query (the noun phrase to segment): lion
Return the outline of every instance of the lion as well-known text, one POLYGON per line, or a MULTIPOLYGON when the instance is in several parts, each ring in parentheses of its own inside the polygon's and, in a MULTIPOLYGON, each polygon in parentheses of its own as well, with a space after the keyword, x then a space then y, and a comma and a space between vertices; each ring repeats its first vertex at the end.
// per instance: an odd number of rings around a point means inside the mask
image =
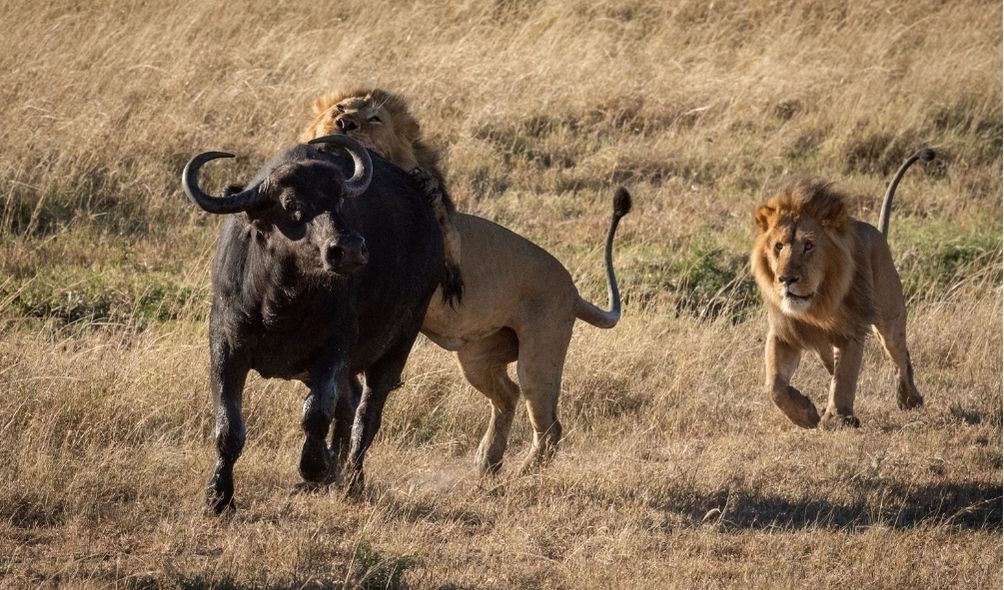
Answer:
MULTIPOLYGON (((544 249, 508 229, 480 217, 453 212, 451 218, 463 247, 457 262, 465 284, 463 300, 454 306, 434 295, 425 315, 422 331, 433 343, 455 353, 465 379, 489 399, 492 408, 489 423, 474 459, 481 474, 495 474, 501 467, 516 407, 522 390, 534 433, 533 442, 519 470, 523 472, 552 458, 562 434, 557 408, 565 359, 576 318, 600 328, 613 328, 621 317, 621 299, 612 262, 612 244, 620 219, 630 211, 633 199, 623 186, 614 193, 612 215, 605 242, 605 265, 610 311, 603 310, 580 296, 567 269, 544 249), (507 366, 516 361, 519 386, 508 375, 507 366)), ((393 113, 394 123, 380 128, 381 135, 354 135, 367 146, 405 169, 417 163, 438 178, 437 155, 419 140, 418 126, 402 101, 383 91, 364 90, 334 94, 335 104, 355 113, 359 104, 381 103, 383 110, 361 107, 370 117, 393 113), (397 137, 387 137, 388 130, 397 137)), ((379 424, 379 414, 385 400, 366 399, 375 392, 363 391, 359 409, 365 423, 379 424)), ((303 140, 332 130, 323 118, 332 117, 330 106, 303 132, 303 140)), ((339 456, 349 437, 344 420, 337 420, 331 450, 339 456)), ((331 103, 332 98, 324 98, 315 108, 331 103)), ((363 448, 373 439, 368 433, 363 448)), ((338 121, 343 112, 332 116, 338 121)))
POLYGON ((300 140, 304 142, 330 134, 345 134, 357 139, 368 148, 412 174, 423 189, 433 209, 442 232, 446 272, 443 282, 443 298, 452 303, 459 302, 463 295, 463 282, 459 267, 461 240, 451 220, 456 211, 455 206, 445 189, 437 152, 426 145, 420 137, 420 125, 410 113, 403 98, 381 89, 354 88, 331 93, 317 99, 313 103, 314 119, 301 133, 300 140))
POLYGON ((766 387, 774 402, 791 421, 803 428, 846 426, 857 427, 859 423, 852 410, 866 332, 871 325, 897 370, 899 408, 910 409, 923 405, 923 398, 914 384, 914 374, 906 339, 906 306, 901 284, 886 238, 894 191, 904 173, 916 160, 933 160, 935 152, 925 148, 912 155, 899 169, 887 190, 880 219, 880 229, 849 216, 844 197, 827 183, 800 179, 790 184, 754 211, 758 234, 750 258, 751 269, 768 312, 768 332, 765 351, 766 387), (832 377, 828 402, 821 419, 813 403, 789 383, 804 350, 814 351, 832 377))

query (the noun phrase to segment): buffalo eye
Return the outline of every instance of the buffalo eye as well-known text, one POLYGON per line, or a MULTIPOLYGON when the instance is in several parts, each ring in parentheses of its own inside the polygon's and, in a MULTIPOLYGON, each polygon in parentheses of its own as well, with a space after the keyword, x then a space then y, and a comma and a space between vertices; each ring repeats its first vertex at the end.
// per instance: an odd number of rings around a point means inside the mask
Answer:
POLYGON ((281 204, 283 208, 294 221, 300 221, 302 218, 302 208, 300 203, 294 198, 285 197, 281 199, 281 204))
POLYGON ((806 241, 804 244, 804 250, 805 252, 809 252, 813 250, 814 246, 814 244, 810 241, 806 241))
POLYGON ((368 122, 378 124, 382 124, 382 120, 377 116, 372 116, 367 119, 368 122))

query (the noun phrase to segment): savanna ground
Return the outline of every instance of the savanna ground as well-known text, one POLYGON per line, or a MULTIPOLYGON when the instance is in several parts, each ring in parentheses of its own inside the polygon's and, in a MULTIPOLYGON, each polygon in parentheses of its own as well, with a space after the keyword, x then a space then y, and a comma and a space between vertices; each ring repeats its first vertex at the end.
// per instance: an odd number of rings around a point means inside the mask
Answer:
MULTIPOLYGON (((987 588, 1001 585, 1001 396, 1002 154, 1001 5, 995 2, 624 2, 285 3, 220 2, 148 3, 55 1, 0 6, 0 341, 0 587, 444 588, 863 587, 987 588), (487 419, 488 402, 463 381, 449 354, 420 339, 369 459, 367 492, 359 500, 332 493, 294 497, 302 385, 252 378, 245 397, 249 441, 237 468, 238 513, 222 520, 202 516, 203 488, 214 459, 207 365, 208 266, 219 220, 196 210, 180 193, 179 168, 195 152, 223 148, 244 157, 214 167, 214 182, 245 179, 308 121, 310 100, 337 84, 378 83, 409 96, 430 140, 441 147, 460 209, 496 220, 544 245, 569 267, 584 294, 604 300, 601 244, 614 186, 629 185, 637 201, 618 238, 616 260, 626 298, 625 320, 612 332, 579 325, 571 347, 560 409, 567 436, 553 465, 520 478, 511 471, 530 440, 526 418, 520 414, 501 477, 480 482, 471 459, 487 419), (884 185, 901 160, 922 143, 938 149, 940 160, 912 169, 900 187, 889 238, 909 297, 910 343, 925 408, 907 413, 895 409, 893 370, 870 338, 856 404, 862 428, 838 432, 801 431, 785 420, 761 389, 764 318, 745 266, 755 203, 792 175, 812 174, 839 181, 858 216, 875 222, 884 185)), ((824 369, 807 357, 794 382, 822 406, 827 385, 824 369)))

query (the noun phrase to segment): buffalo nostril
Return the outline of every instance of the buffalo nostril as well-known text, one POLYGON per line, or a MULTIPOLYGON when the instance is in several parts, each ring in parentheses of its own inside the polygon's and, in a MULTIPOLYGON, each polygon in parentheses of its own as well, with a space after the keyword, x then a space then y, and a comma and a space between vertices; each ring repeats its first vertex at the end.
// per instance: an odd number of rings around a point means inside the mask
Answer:
POLYGON ((328 250, 328 257, 330 261, 337 262, 343 258, 344 254, 344 249, 339 246, 330 246, 328 250))

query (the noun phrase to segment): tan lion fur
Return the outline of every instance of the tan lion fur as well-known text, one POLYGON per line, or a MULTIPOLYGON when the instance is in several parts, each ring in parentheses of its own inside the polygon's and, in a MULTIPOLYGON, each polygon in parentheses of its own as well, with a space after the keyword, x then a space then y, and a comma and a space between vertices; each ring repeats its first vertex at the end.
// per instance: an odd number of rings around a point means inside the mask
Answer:
MULTIPOLYGON (((350 88, 333 92, 316 99, 313 104, 314 119, 301 133, 300 140, 305 142, 321 136, 342 132, 336 124, 340 118, 351 117, 359 127, 348 133, 368 147, 407 171, 420 167, 434 174, 437 178, 442 179, 439 154, 421 140, 421 127, 409 110, 406 101, 400 96, 381 89, 350 88), (367 125, 370 116, 379 116, 382 120, 382 126, 367 125), (338 105, 342 105, 342 111, 338 111, 338 105)), ((449 201, 448 206, 453 210, 453 203, 449 201)))
MULTIPOLYGON (((619 219, 631 209, 631 197, 622 187, 614 197, 613 215, 606 240, 605 260, 611 311, 604 311, 581 297, 564 265, 539 246, 495 223, 472 215, 453 213, 451 219, 463 245, 458 267, 465 283, 463 300, 454 307, 435 294, 426 312, 422 332, 440 346, 455 353, 466 380, 491 400, 491 415, 488 427, 476 454, 476 462, 482 473, 493 473, 500 469, 521 390, 535 436, 520 471, 547 460, 555 450, 562 434, 557 412, 564 362, 576 318, 602 328, 615 327, 620 317, 621 302, 612 265, 612 242, 619 219), (507 366, 516 361, 519 386, 508 377, 507 366)), ((417 134, 418 125, 402 99, 384 91, 357 90, 334 94, 318 100, 314 108, 320 112, 301 137, 305 139, 332 131, 331 106, 361 95, 393 116, 396 138, 382 137, 379 141, 361 134, 354 137, 403 168, 415 165, 433 167, 438 160, 436 153, 421 142, 417 134)))
POLYGON ((751 269, 767 309, 769 326, 765 354, 767 380, 766 387, 776 405, 796 424, 802 427, 859 425, 852 411, 866 332, 872 326, 898 371, 898 405, 905 410, 922 404, 923 399, 914 384, 912 366, 906 344, 906 310, 902 288, 886 239, 873 225, 849 217, 844 197, 827 183, 799 180, 788 185, 754 212, 758 233, 750 258, 751 269), (822 420, 812 402, 789 384, 804 349, 815 352, 832 377, 828 401, 822 420))

